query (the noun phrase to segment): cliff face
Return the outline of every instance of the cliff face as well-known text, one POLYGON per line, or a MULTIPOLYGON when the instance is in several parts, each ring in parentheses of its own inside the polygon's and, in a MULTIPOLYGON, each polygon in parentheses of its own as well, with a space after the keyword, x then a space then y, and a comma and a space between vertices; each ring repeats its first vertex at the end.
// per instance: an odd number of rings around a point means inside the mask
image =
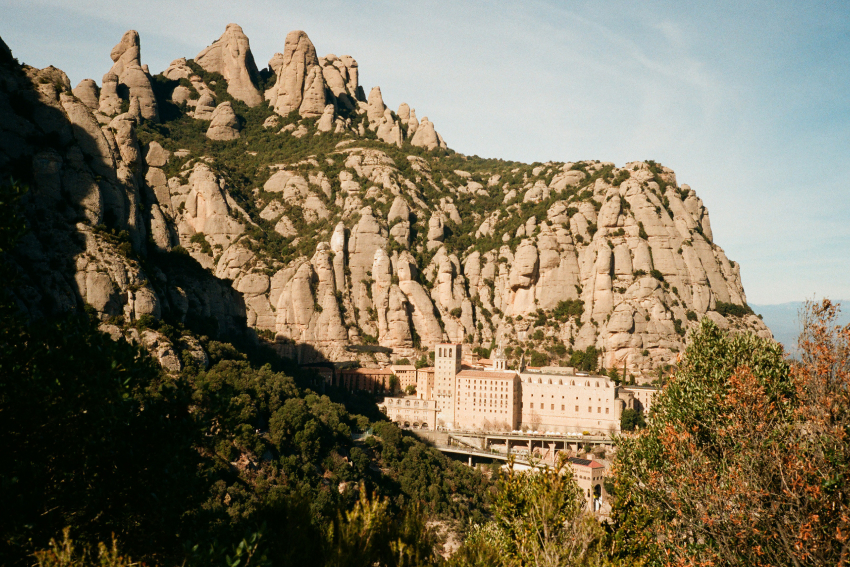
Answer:
POLYGON ((115 64, 100 86, 88 79, 72 90, 66 75, 57 69, 20 68, 4 51, 0 71, 0 173, 25 179, 31 187, 25 206, 31 229, 13 254, 22 284, 15 289, 21 308, 33 316, 90 305, 117 329, 145 315, 188 324, 202 320, 221 331, 250 325, 288 354, 307 344, 314 355, 340 361, 357 357, 349 345, 376 344, 392 349, 392 358, 417 356, 443 339, 487 348, 499 342, 516 354, 531 350, 557 361, 594 346, 603 365, 640 373, 673 361, 698 320, 707 315, 722 326, 770 333, 748 310, 738 268, 714 242, 707 210, 692 189, 678 183, 672 170, 649 161, 618 166, 599 162, 524 164, 464 157, 449 150, 431 122, 403 103, 395 113, 387 108, 376 86, 366 98, 358 80, 358 65, 351 56, 319 56, 305 32, 291 32, 267 69, 258 72, 243 30, 230 24, 222 37, 192 60, 176 59, 163 74, 153 78, 141 63, 138 34, 129 31, 112 53, 115 64))

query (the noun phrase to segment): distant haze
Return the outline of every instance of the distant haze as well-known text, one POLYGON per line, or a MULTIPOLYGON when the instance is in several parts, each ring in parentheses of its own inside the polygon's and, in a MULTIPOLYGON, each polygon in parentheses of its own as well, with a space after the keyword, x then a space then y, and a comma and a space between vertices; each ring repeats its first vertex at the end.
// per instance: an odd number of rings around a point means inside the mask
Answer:
MULTIPOLYGON (((750 304, 751 308, 758 314, 763 315, 763 320, 774 334, 774 338, 781 343, 789 353, 796 354, 797 348, 797 342, 801 329, 799 313, 805 302, 790 302, 781 304, 767 305, 760 305, 750 304)), ((837 323, 843 325, 850 324, 850 301, 837 301, 844 307, 839 314, 837 323)))

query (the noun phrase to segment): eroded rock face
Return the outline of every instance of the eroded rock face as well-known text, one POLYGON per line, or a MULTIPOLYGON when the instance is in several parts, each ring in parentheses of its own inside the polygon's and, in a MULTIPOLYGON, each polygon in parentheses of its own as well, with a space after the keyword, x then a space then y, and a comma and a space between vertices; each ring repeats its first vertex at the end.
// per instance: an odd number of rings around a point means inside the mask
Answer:
POLYGON ((218 40, 195 56, 195 62, 207 71, 221 74, 227 82, 228 86, 227 91, 230 95, 252 107, 260 104, 264 100, 256 86, 258 71, 251 52, 248 38, 239 25, 232 23, 227 25, 226 30, 218 40))
MULTIPOLYGON (((139 105, 141 116, 148 120, 158 121, 158 107, 149 76, 141 64, 140 57, 140 41, 138 32, 131 30, 125 33, 120 41, 113 49, 110 55, 114 63, 108 74, 115 75, 118 84, 122 85, 128 89, 129 102, 133 105, 133 100, 139 105)), ((106 87, 107 81, 104 76, 104 87, 101 92, 100 107, 103 114, 115 114, 114 102, 107 102, 111 98, 117 96, 116 92, 106 87), (106 112, 110 109, 114 112, 106 112)))
MULTIPOLYGON (((60 70, 24 68, 24 78, 0 74, 0 175, 13 163, 32 163, 34 176, 26 210, 38 230, 24 236, 15 254, 27 285, 16 298, 30 317, 43 315, 44 304, 68 311, 89 303, 103 318, 122 317, 129 323, 142 316, 203 317, 227 329, 250 327, 275 333, 279 350, 289 356, 353 360, 348 344, 377 344, 393 349, 393 356, 417 356, 444 339, 488 346, 494 340, 531 342, 538 351, 560 344, 601 352, 600 364, 639 374, 673 361, 699 318, 709 317, 725 328, 770 333, 756 317, 725 317, 716 311, 718 303, 746 303, 738 266, 714 243, 707 210, 690 187, 677 184, 674 172, 656 164, 550 163, 504 169, 474 159, 447 169, 429 154, 407 156, 374 142, 359 148, 357 137, 364 134, 403 148, 406 141, 429 150, 446 146, 431 122, 403 103, 393 115, 378 89, 363 97, 355 60, 330 54, 320 59, 302 31, 288 35, 285 52, 270 61, 278 80, 267 96, 278 114, 262 123, 268 133, 301 136, 301 144, 323 143, 325 131, 347 134, 336 150, 307 153, 295 163, 260 163, 257 180, 232 189, 250 204, 244 210, 230 195, 226 172, 218 170, 215 153, 197 155, 166 140, 141 147, 135 133, 145 114, 144 91, 130 89, 121 76, 147 76, 138 59, 138 36, 131 33, 116 47, 113 67, 99 92, 92 80, 74 88, 60 70), (180 253, 178 245, 200 263, 207 278, 198 280, 164 266, 147 275, 136 260, 156 249, 180 253), (27 96, 36 109, 26 116, 8 102, 16 96, 27 96), (128 233, 121 245, 105 237, 98 225, 128 233), (288 116, 293 111, 319 120, 299 123, 288 116), (51 145, 31 146, 38 139, 52 139, 51 145), (501 205, 488 209, 489 198, 501 205)), ((184 113, 209 122, 208 135, 216 140, 236 140, 227 149, 244 148, 246 159, 256 158, 249 134, 257 124, 243 130, 231 104, 222 100, 179 58, 163 74, 182 83, 171 95, 184 113)), ((242 31, 229 26, 223 37, 197 57, 209 69, 227 76, 228 87, 250 99, 250 54, 242 31)), ((177 370, 189 348, 153 335, 139 337, 166 367, 177 370)))
POLYGON ((270 67, 275 71, 277 78, 275 85, 264 94, 275 111, 282 116, 286 116, 294 110, 298 110, 302 117, 319 116, 323 113, 326 103, 324 96, 324 79, 315 48, 305 32, 298 30, 289 33, 286 38, 284 53, 275 55, 269 63, 270 67))
POLYGON ((425 148, 431 150, 438 148, 447 148, 445 143, 436 131, 433 124, 425 116, 419 124, 411 140, 412 145, 425 148))

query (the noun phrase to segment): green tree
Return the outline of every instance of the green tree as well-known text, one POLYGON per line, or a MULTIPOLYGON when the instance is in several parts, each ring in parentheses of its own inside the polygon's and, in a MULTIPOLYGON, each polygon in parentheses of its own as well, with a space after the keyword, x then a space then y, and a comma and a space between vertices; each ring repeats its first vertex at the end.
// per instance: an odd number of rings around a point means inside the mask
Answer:
POLYGON ((604 533, 598 522, 585 508, 586 502, 582 491, 574 481, 571 467, 563 456, 556 467, 531 472, 515 470, 511 465, 497 482, 493 508, 493 520, 472 530, 464 545, 450 561, 449 565, 502 565, 509 566, 532 565, 558 566, 565 565, 597 565, 605 559, 604 533))
POLYGON ((643 412, 630 408, 626 408, 621 415, 621 431, 634 431, 635 429, 645 427, 645 421, 643 412))
POLYGON ((847 553, 850 513, 846 478, 850 463, 850 343, 850 328, 834 327, 835 306, 826 302, 807 308, 801 341, 802 361, 790 367, 779 344, 747 334, 729 335, 705 318, 686 351, 681 366, 654 403, 648 424, 637 436, 620 438, 615 464, 614 551, 622 557, 643 557, 657 565, 839 565, 847 553))

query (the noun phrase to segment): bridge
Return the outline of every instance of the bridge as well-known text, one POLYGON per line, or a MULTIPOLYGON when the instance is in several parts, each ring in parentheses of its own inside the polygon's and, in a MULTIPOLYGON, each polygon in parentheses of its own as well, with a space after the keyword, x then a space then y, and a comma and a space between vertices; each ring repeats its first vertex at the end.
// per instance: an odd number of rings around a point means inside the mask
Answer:
POLYGON ((565 451, 575 456, 588 446, 612 447, 612 440, 609 436, 595 435, 566 436, 562 434, 516 433, 487 433, 468 431, 449 431, 445 432, 423 431, 414 431, 417 435, 427 439, 441 452, 468 456, 471 465, 473 457, 506 461, 512 457, 516 463, 527 465, 534 463, 554 465, 559 452, 565 451))

